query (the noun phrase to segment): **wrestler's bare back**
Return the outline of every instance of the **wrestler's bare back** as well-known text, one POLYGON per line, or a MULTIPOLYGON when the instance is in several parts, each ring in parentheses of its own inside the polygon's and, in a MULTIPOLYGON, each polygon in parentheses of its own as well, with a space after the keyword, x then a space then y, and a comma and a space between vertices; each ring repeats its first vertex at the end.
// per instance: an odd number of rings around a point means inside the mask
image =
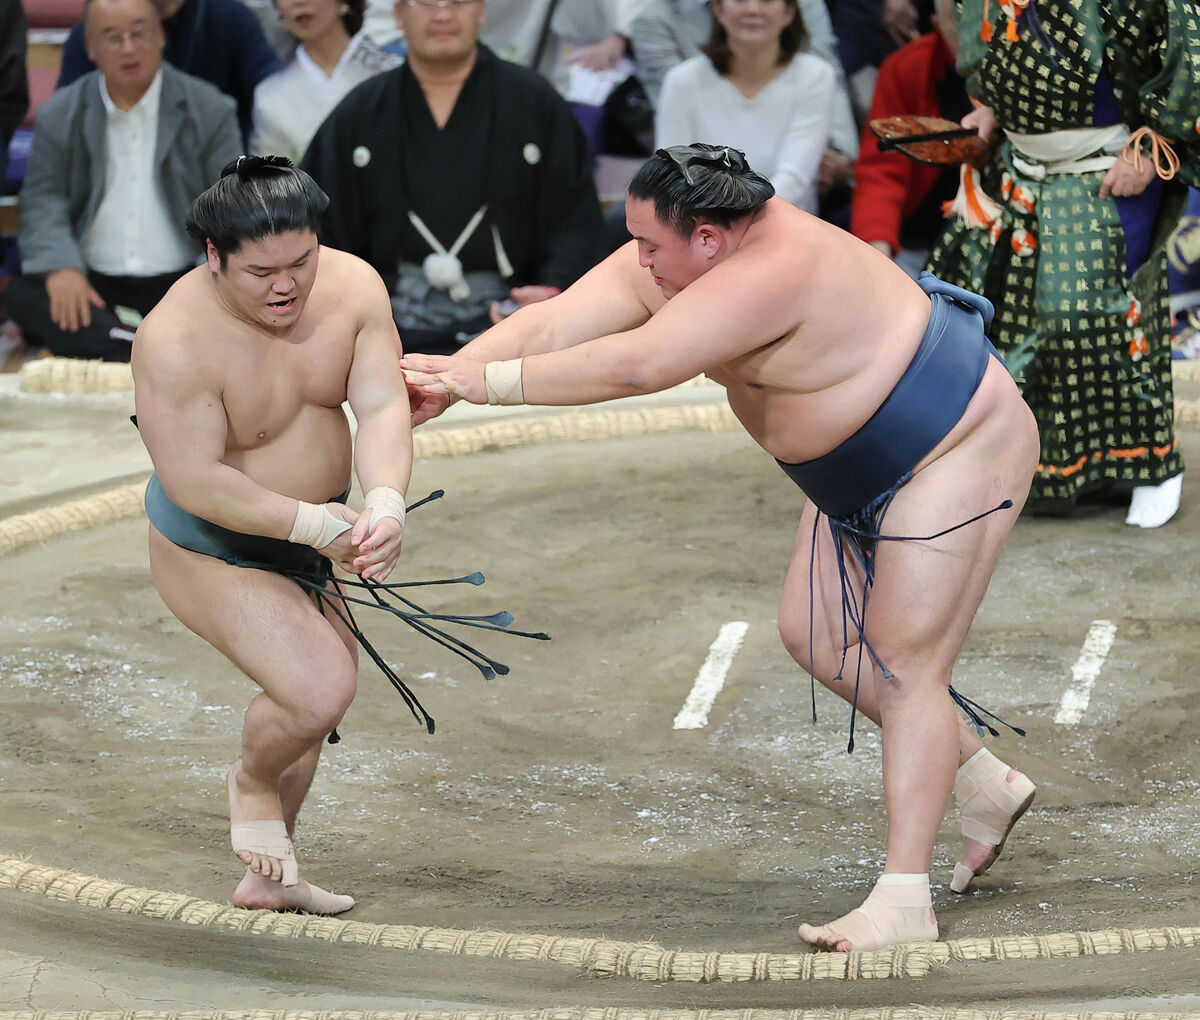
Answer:
POLYGON ((313 288, 299 318, 285 334, 275 335, 230 313, 217 292, 208 266, 201 266, 184 276, 144 321, 135 343, 134 370, 138 380, 139 418, 149 445, 166 438, 154 435, 156 407, 172 395, 159 392, 145 380, 166 381, 167 386, 195 386, 219 400, 224 413, 223 450, 218 458, 266 488, 295 498, 321 503, 345 490, 351 473, 351 437, 343 406, 357 336, 363 323, 362 274, 374 272, 360 260, 334 249, 321 248, 313 288), (169 373, 146 371, 154 363, 173 369, 169 373))

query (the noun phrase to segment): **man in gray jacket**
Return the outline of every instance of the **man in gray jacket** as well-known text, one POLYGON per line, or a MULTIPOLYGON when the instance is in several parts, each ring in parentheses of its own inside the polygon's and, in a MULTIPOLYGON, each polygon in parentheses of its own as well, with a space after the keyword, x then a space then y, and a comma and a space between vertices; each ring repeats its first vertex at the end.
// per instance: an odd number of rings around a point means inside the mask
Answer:
POLYGON ((220 175, 221 168, 242 152, 234 101, 212 86, 163 64, 164 37, 160 19, 150 0, 91 0, 87 8, 85 35, 88 53, 98 68, 53 95, 39 110, 21 204, 20 244, 24 275, 13 280, 7 296, 8 311, 30 345, 41 345, 62 356, 129 361, 131 331, 184 271, 195 265, 199 256, 183 229, 191 201, 220 175))

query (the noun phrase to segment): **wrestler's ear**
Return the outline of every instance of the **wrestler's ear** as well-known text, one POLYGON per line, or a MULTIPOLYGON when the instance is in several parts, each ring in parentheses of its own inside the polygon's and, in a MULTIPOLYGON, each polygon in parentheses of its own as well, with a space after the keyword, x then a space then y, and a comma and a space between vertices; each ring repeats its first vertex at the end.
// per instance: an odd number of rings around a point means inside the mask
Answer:
POLYGON ((699 249, 699 253, 707 260, 715 259, 722 252, 724 245, 724 237, 715 225, 701 222, 693 231, 692 244, 699 249))
POLYGON ((206 239, 205 244, 205 251, 206 261, 211 272, 216 273, 220 273, 223 269, 220 256, 210 239, 206 239))

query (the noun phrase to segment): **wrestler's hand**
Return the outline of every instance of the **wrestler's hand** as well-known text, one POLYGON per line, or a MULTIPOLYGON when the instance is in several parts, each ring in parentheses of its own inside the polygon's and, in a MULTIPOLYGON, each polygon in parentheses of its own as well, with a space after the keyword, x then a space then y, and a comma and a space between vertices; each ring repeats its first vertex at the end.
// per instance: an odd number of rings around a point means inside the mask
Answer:
POLYGON ((393 517, 382 517, 368 535, 366 530, 370 517, 364 511, 352 532, 352 539, 357 546, 358 552, 351 569, 365 580, 369 579, 382 583, 393 570, 400 555, 403 538, 403 525, 393 517))
POLYGON ((1104 177, 1099 190, 1099 198, 1104 199, 1110 197, 1119 198, 1140 195, 1157 175, 1153 162, 1143 155, 1140 170, 1136 169, 1131 161, 1127 161, 1122 153, 1104 177))
POLYGON ((991 107, 980 104, 961 119, 962 128, 975 128, 981 141, 990 146, 997 138, 1000 128, 999 121, 991 107))
POLYGON ((453 397, 448 394, 434 394, 412 381, 406 371, 405 380, 411 416, 411 427, 415 427, 443 413, 457 398, 453 397))
MULTIPOLYGON (((356 573, 354 565, 357 553, 352 537, 354 532, 351 527, 325 546, 318 550, 321 554, 327 557, 342 569, 350 573, 356 573)), ((324 504, 330 514, 352 525, 356 524, 359 514, 344 504, 333 502, 324 504)))
POLYGON ((91 308, 104 308, 104 301, 92 287, 84 273, 74 268, 63 268, 49 273, 45 280, 45 288, 49 298, 51 319, 58 328, 68 332, 74 332, 90 326, 92 321, 91 308))
POLYGON ((484 362, 474 360, 460 353, 450 357, 424 354, 407 354, 400 360, 410 382, 432 396, 446 395, 450 397, 463 399, 476 404, 487 404, 487 399, 484 378, 484 362))

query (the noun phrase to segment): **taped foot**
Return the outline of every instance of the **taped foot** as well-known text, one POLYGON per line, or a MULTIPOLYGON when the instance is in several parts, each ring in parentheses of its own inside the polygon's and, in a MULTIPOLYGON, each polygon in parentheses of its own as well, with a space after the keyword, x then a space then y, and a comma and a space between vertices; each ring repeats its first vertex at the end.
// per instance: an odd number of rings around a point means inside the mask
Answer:
POLYGON ((298 868, 291 842, 287 835, 285 824, 282 820, 260 820, 231 824, 231 840, 233 852, 252 873, 286 887, 294 887, 299 883, 298 868))
POLYGON ((881 879, 861 906, 835 921, 819 926, 805 924, 799 925, 799 934, 802 940, 820 950, 838 952, 865 951, 918 941, 935 941, 938 937, 938 928, 932 905, 929 883, 927 877, 920 883, 899 885, 887 884, 881 879))
POLYGON ((233 895, 233 904, 239 908, 281 911, 295 911, 329 916, 342 913, 354 907, 356 901, 351 896, 332 893, 301 879, 293 886, 285 886, 248 870, 233 895))
POLYGON ((1012 829, 1034 800, 1037 788, 1027 777, 983 749, 959 768, 953 793, 960 809, 963 841, 962 859, 955 867, 950 887, 956 893, 966 893, 976 877, 987 872, 998 858, 1012 829))

